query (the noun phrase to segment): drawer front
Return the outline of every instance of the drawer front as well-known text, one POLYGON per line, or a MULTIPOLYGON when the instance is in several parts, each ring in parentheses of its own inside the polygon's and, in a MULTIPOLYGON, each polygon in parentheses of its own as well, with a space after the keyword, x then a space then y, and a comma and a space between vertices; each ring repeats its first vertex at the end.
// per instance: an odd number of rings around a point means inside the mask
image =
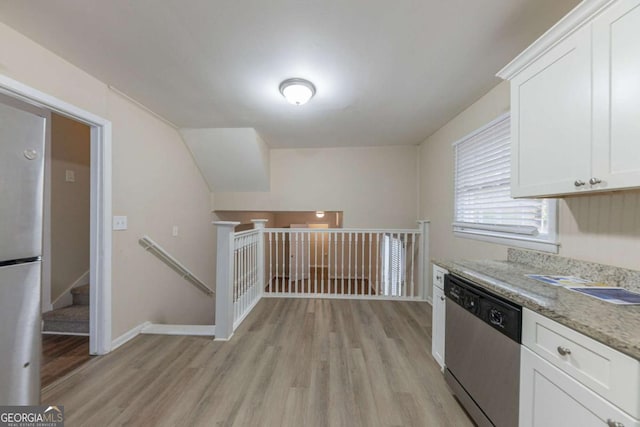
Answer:
POLYGON ((522 344, 572 377, 593 391, 627 412, 635 418, 640 418, 640 362, 609 347, 545 317, 524 308, 523 313, 523 321, 522 344))
POLYGON ((620 425, 626 427, 640 427, 640 422, 624 412, 534 353, 523 347, 521 354, 520 385, 520 413, 519 427, 546 427, 551 426, 574 427, 604 427, 608 425, 620 425))
POLYGON ((448 271, 436 265, 433 265, 433 286, 443 290, 444 288, 444 277, 448 272, 448 271))

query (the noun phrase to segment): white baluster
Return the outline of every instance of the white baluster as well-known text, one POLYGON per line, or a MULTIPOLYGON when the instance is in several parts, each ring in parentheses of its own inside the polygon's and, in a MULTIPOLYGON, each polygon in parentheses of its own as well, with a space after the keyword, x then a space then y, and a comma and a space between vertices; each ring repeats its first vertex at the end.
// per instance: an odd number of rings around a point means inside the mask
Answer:
POLYGON ((341 283, 341 292, 340 292, 343 296, 344 292, 344 287, 345 259, 345 243, 346 237, 345 232, 341 232, 341 267, 340 271, 341 283))
POLYGON ((404 235, 404 239, 401 243, 401 254, 404 254, 401 258, 401 265, 400 270, 402 275, 401 280, 403 292, 404 296, 410 296, 408 292, 409 290, 407 280, 407 274, 406 270, 408 265, 406 257, 408 248, 408 235, 405 231, 404 235))
POLYGON ((307 279, 306 282, 306 289, 307 293, 311 293, 311 238, 313 234, 310 230, 307 235, 308 236, 307 241, 307 270, 305 271, 305 275, 307 279))
POLYGON ((380 273, 382 268, 382 264, 380 261, 380 255, 381 251, 380 246, 380 233, 376 233, 376 248, 377 252, 376 259, 376 295, 380 295, 380 278, 381 274, 380 273))
POLYGON ((318 233, 316 230, 314 233, 314 294, 316 294, 317 296, 318 290, 318 286, 317 288, 318 280, 318 233))
POLYGON ((268 232, 269 250, 269 258, 268 256, 269 264, 269 272, 268 289, 268 293, 271 293, 272 291, 273 272, 272 269, 272 233, 268 232))
POLYGON ((364 271, 365 263, 365 238, 366 234, 362 232, 361 237, 362 252, 361 261, 361 275, 360 288, 358 292, 359 293, 364 294, 364 279, 365 275, 364 271))
POLYGON ((323 232, 321 235, 321 293, 324 293, 325 290, 324 283, 325 276, 324 271, 324 244, 325 236, 323 232))
MULTIPOLYGON (((333 236, 333 287, 336 294, 338 293, 338 237, 340 234, 336 231, 333 236)), ((328 276, 331 277, 331 275, 328 276)))
POLYGON ((372 276, 372 249, 373 237, 372 239, 373 234, 369 233, 368 243, 369 249, 369 259, 367 273, 367 290, 366 294, 370 295, 372 276))
MULTIPOLYGON (((282 281, 282 285, 283 291, 284 293, 285 284, 286 266, 286 244, 286 233, 282 231, 282 252, 283 256, 282 265, 282 276, 283 274, 282 281)), ((290 289, 289 287, 288 292, 290 289)))
POLYGON ((348 293, 350 296, 351 292, 351 252, 352 234, 353 233, 349 232, 349 236, 348 249, 349 253, 348 254, 348 279, 347 283, 348 287, 348 293))
POLYGON ((418 221, 420 233, 420 240, 418 260, 419 265, 418 270, 419 274, 418 277, 419 295, 423 300, 427 300, 431 293, 430 278, 428 273, 429 257, 429 232, 430 222, 425 220, 418 221))
POLYGON ((411 277, 410 281, 411 289, 411 296, 415 298, 414 277, 414 261, 415 241, 416 237, 415 233, 411 233, 411 248, 410 257, 411 255, 410 263, 410 267, 411 277))

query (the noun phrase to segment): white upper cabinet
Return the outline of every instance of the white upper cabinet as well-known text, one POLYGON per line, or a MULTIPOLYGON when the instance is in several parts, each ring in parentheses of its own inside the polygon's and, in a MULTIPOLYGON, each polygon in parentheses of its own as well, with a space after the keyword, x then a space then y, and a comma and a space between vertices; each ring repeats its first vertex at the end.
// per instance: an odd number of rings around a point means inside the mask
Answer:
POLYGON ((578 194, 578 193, 640 187, 640 59, 640 0, 585 0, 497 75, 511 81, 512 153, 512 197, 539 197, 578 194))
POLYGON ((593 28, 594 100, 594 133, 593 154, 594 176, 602 181, 603 187, 611 189, 640 186, 640 0, 622 0, 615 3, 594 20, 593 28))

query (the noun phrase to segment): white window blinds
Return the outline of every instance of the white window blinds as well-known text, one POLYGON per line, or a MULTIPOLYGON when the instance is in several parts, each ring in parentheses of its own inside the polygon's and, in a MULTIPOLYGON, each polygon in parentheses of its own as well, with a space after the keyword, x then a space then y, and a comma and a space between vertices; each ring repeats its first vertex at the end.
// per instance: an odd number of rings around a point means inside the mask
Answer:
POLYGON ((514 235, 536 239, 548 240, 549 230, 549 204, 546 200, 532 199, 512 199, 510 193, 510 115, 505 114, 477 131, 459 141, 454 145, 455 157, 455 190, 454 231, 498 235, 514 235))

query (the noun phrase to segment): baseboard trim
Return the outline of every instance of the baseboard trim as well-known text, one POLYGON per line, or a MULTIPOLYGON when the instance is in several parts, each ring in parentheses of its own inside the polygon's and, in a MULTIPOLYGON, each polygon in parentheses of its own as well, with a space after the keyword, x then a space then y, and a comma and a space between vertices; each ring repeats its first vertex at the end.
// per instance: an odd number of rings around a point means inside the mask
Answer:
POLYGON ((111 351, 112 351, 123 345, 140 334, 142 330, 146 327, 152 323, 147 321, 134 327, 117 338, 112 341, 111 346, 111 351))
POLYGON ((142 334, 178 335, 193 336, 215 336, 215 325, 190 325, 168 324, 158 324, 148 323, 141 331, 142 334))
POLYGON ((214 340, 215 341, 223 342, 230 341, 234 334, 233 333, 227 338, 221 338, 215 337, 214 340))

